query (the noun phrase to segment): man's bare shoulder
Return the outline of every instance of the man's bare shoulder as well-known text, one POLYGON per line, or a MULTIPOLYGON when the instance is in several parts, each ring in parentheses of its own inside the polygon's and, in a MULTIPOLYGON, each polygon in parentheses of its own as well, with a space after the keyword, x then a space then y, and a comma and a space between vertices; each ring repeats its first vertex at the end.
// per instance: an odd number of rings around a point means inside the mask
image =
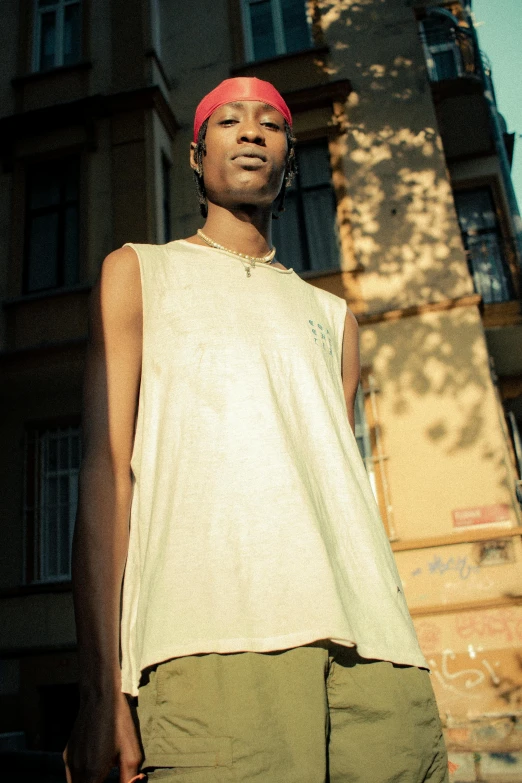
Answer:
POLYGON ((359 325, 356 317, 349 307, 347 307, 345 319, 345 335, 349 338, 358 337, 359 329, 359 325))
POLYGON ((141 304, 141 283, 140 266, 136 252, 131 247, 120 247, 105 257, 102 263, 99 280, 101 285, 114 297, 125 300, 129 303, 141 304))
POLYGON ((128 246, 116 249, 108 254, 102 262, 101 275, 111 279, 114 277, 125 281, 134 279, 139 280, 140 276, 139 263, 138 257, 136 251, 132 248, 128 246))
POLYGON ((141 281, 139 262, 136 252, 131 247, 123 247, 110 252, 103 260, 97 281, 93 291, 93 298, 98 302, 101 313, 105 319, 116 320, 129 324, 138 321, 142 316, 142 304, 141 281))

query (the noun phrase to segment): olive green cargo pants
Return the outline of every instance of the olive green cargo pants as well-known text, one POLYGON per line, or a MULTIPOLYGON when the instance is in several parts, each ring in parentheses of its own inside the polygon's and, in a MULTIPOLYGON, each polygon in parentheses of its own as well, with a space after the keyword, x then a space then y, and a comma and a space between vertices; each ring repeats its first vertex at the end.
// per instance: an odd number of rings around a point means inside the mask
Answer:
POLYGON ((354 648, 343 647, 327 641, 283 651, 266 653, 203 654, 172 659, 146 671, 138 695, 138 714, 145 757, 142 768, 151 783, 318 783, 448 783, 447 756, 429 673, 419 668, 360 658, 354 648))

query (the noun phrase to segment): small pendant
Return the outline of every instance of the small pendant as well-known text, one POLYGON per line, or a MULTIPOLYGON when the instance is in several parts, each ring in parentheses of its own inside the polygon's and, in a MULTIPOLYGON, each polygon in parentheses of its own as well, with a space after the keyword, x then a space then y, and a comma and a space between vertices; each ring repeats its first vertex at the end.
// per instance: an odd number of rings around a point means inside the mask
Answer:
POLYGON ((250 268, 246 267, 245 270, 246 268, 246 274, 248 278, 249 276, 250 278, 251 274, 250 268))

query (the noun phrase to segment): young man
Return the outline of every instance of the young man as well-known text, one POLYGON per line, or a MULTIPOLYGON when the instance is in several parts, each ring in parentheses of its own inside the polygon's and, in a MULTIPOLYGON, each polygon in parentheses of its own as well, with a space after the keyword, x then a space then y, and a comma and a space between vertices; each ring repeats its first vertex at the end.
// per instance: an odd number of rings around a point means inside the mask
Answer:
POLYGON ((256 78, 228 79, 203 99, 197 109, 191 154, 205 225, 195 236, 163 245, 127 245, 106 257, 93 293, 84 398, 85 445, 73 555, 73 577, 81 676, 81 708, 65 754, 68 783, 100 783, 113 763, 119 763, 121 783, 142 769, 151 780, 193 783, 258 781, 262 783, 447 782, 447 757, 426 663, 419 648, 395 564, 354 437, 354 403, 359 377, 358 326, 344 299, 310 285, 275 259, 271 247, 272 210, 282 210, 285 188, 295 170, 291 111, 273 86, 256 78), (132 712, 134 696, 138 701, 139 733, 132 712), (120 625, 120 598, 125 568, 120 625))

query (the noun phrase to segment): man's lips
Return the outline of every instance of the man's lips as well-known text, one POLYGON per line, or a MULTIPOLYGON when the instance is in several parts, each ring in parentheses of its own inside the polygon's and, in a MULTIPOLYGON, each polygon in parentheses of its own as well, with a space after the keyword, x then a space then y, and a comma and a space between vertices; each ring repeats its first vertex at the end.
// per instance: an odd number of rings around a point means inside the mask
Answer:
POLYGON ((256 150, 246 148, 235 154, 232 159, 238 162, 243 165, 259 164, 267 162, 266 156, 256 150))

